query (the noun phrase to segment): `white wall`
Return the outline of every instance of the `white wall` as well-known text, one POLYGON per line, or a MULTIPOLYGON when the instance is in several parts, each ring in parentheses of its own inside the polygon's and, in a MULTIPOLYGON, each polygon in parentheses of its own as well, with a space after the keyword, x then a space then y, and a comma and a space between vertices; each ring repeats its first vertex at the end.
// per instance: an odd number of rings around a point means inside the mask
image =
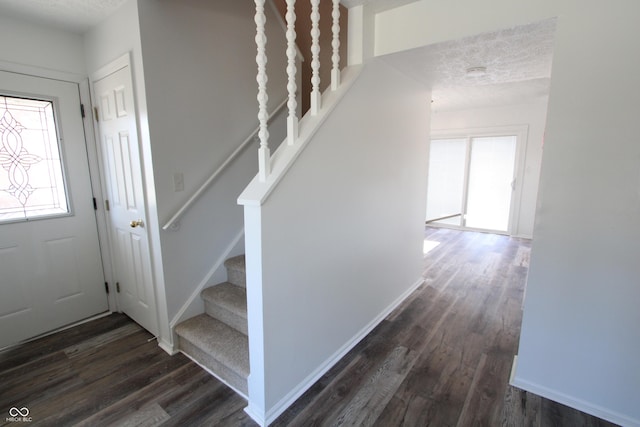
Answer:
MULTIPOLYGON (((255 25, 254 20, 255 4, 248 0, 216 0, 159 1, 139 0, 141 42, 144 59, 144 69, 158 214, 162 224, 168 220, 209 176, 257 126, 255 25), (175 173, 183 173, 185 190, 174 192, 173 179, 175 173)), ((243 226, 242 209, 236 203, 237 197, 257 171, 257 150, 248 149, 183 218, 179 230, 161 232, 162 254, 169 318, 173 319, 188 298, 208 276, 214 263, 228 254, 229 245, 241 234, 243 226)), ((267 18, 269 93, 269 111, 285 99, 286 74, 282 64, 286 64, 284 33, 271 8, 266 8, 267 18)), ((213 274, 213 280, 225 279, 223 270, 213 274)), ((242 251, 241 247, 230 248, 232 252, 242 251)))
POLYGON ((73 33, 55 29, 50 29, 43 26, 0 15, 0 61, 43 69, 56 72, 63 72, 86 76, 82 36, 73 33))
POLYGON ((619 0, 608 3, 567 1, 559 22, 555 48, 550 100, 535 232, 515 382, 521 386, 628 426, 640 426, 640 408, 638 397, 640 381, 640 267, 640 110, 640 34, 636 19, 640 14, 640 3, 632 0, 619 0))
POLYGON ((522 182, 518 184, 521 188, 521 196, 519 210, 519 218, 514 226, 512 234, 520 237, 531 238, 533 234, 534 222, 541 162, 548 98, 544 98, 527 104, 453 111, 432 111, 431 120, 432 133, 443 134, 455 134, 466 129, 493 128, 524 125, 528 125, 528 132, 526 144, 524 169, 522 182))
POLYGON ((435 4, 425 0, 378 15, 377 52, 387 53, 484 31, 489 31, 555 16, 558 20, 536 222, 518 360, 514 381, 517 386, 626 426, 640 426, 640 408, 637 397, 640 380, 640 309, 640 264, 637 257, 640 252, 640 130, 637 119, 640 115, 640 55, 640 33, 636 22, 640 12, 640 3, 634 0, 617 0, 605 3, 574 0, 536 2, 493 0, 488 4, 467 0, 435 4))
POLYGON ((268 421, 313 383, 314 377, 337 361, 336 356, 355 343, 421 280, 423 227, 426 192, 426 157, 430 95, 383 62, 373 61, 365 67, 359 78, 327 120, 262 207, 247 206, 247 210, 259 209, 262 229, 260 236, 247 224, 247 239, 262 239, 261 250, 262 276, 257 282, 249 280, 250 345, 263 359, 255 365, 252 353, 249 413, 264 412, 268 421), (252 328, 254 315, 261 318, 262 329, 252 328), (262 289, 252 287, 261 281, 262 289))

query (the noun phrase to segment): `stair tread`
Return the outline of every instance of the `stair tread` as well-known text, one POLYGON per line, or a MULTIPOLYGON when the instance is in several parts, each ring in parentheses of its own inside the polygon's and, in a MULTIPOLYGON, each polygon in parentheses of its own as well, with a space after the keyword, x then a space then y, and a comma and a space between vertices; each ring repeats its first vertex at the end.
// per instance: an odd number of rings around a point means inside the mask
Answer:
POLYGON ((220 306, 234 313, 239 315, 245 319, 247 318, 247 312, 246 289, 228 282, 224 282, 214 286, 204 289, 201 294, 202 299, 215 305, 220 306))
POLYGON ((232 370, 245 378, 249 376, 249 366, 248 337, 227 325, 205 314, 202 314, 189 319, 177 325, 175 331, 178 335, 188 341, 232 370))

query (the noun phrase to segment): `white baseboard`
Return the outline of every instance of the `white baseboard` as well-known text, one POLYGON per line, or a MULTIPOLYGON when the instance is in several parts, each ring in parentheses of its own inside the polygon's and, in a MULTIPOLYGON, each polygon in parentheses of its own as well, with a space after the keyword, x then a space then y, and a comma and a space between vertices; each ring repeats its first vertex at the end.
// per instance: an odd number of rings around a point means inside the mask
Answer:
POLYGON ((263 416, 253 409, 250 401, 248 406, 244 411, 261 426, 268 425, 274 421, 292 404, 344 356, 363 339, 383 320, 423 283, 424 279, 421 277, 372 320, 315 370, 302 381, 290 392, 285 396, 275 405, 271 409, 267 410, 265 416, 263 416))
POLYGON ((518 377, 515 371, 517 360, 516 356, 512 370, 512 377, 510 381, 510 385, 532 393, 597 417, 625 427, 640 427, 640 419, 635 419, 628 416, 577 398, 568 395, 518 377))
POLYGON ((167 353, 171 356, 173 356, 179 352, 179 350, 173 345, 162 340, 158 339, 158 346, 167 353))
POLYGON ((248 406, 244 408, 244 412, 248 414, 260 427, 265 427, 269 424, 265 424, 265 420, 263 416, 262 418, 263 411, 255 410, 252 406, 250 402, 248 406))

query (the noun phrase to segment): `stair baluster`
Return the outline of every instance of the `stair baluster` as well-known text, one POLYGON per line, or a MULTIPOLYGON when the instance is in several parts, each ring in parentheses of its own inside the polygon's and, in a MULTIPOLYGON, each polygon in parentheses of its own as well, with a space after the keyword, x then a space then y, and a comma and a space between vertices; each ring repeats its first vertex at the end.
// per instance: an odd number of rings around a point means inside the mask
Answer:
POLYGON ((320 80, 319 71, 320 65, 319 56, 320 50, 319 39, 320 35, 319 22, 320 18, 319 7, 319 0, 311 0, 311 21, 312 25, 311 32, 312 42, 311 47, 312 59, 311 63, 312 73, 311 84, 312 82, 312 90, 310 100, 310 109, 312 115, 317 115, 321 106, 320 80))
POLYGON ((267 126, 268 115, 267 110, 267 105, 268 97, 266 89, 267 78, 266 67, 267 60, 266 49, 266 45, 267 39, 265 31, 266 16, 264 10, 265 0, 255 0, 256 10, 255 16, 256 30, 256 35, 255 39, 257 48, 256 62, 258 67, 258 71, 256 79, 258 84, 258 93, 257 98, 259 106, 258 116, 260 129, 258 133, 260 144, 258 155, 259 163, 259 179, 262 183, 266 181, 271 172, 270 157, 270 151, 268 145, 269 132, 267 126))
POLYGON ((288 62, 287 67, 288 85, 287 83, 288 97, 288 102, 287 135, 288 144, 293 145, 298 136, 298 125, 296 92, 297 88, 296 81, 296 58, 297 54, 295 41, 296 37, 295 24, 296 18, 295 9, 295 0, 286 0, 287 6, 286 18, 287 28, 286 34, 287 42, 287 56, 288 62))
POLYGON ((337 90, 340 84, 340 70, 339 66, 340 58, 339 50, 340 46, 340 38, 339 40, 340 28, 339 22, 340 16, 340 10, 339 8, 340 4, 339 0, 333 0, 332 17, 332 60, 331 83, 331 88, 333 91, 337 90))

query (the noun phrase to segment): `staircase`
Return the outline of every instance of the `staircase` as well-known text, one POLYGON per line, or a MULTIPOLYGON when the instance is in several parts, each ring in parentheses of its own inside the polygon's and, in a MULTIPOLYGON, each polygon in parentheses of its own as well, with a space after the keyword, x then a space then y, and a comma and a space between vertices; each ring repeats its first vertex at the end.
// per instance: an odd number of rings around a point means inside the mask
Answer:
POLYGON ((224 264, 227 270, 227 281, 205 289, 200 293, 205 305, 205 313, 189 319, 177 325, 175 331, 178 337, 178 346, 181 352, 246 398, 248 393, 247 386, 247 378, 249 374, 249 360, 247 328, 246 275, 244 254, 228 259, 224 264))

